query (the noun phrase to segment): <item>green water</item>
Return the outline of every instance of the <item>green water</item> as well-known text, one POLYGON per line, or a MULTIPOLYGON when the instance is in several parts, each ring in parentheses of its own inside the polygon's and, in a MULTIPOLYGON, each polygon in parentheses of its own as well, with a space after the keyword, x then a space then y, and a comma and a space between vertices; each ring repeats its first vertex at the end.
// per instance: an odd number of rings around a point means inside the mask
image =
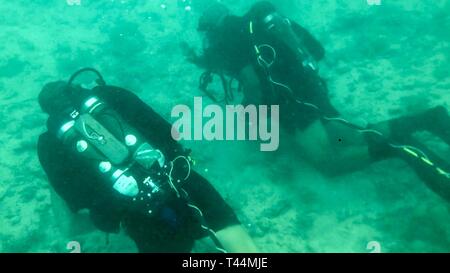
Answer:
MULTIPOLYGON (((180 44, 186 42, 200 49, 202 41, 196 30, 198 17, 209 1, 205 0, 192 0, 189 5, 175 0, 121 0, 80 0, 80 6, 75 1, 57 0, 34 1, 16 0, 0 2, 0 142, 3 146, 0 150, 0 252, 70 252, 65 248, 70 241, 79 241, 83 252, 137 252, 134 244, 123 234, 106 235, 91 226, 84 211, 75 216, 67 213, 63 202, 54 196, 38 161, 35 146, 39 134, 44 132, 46 116, 40 110, 36 100, 37 94, 46 82, 67 78, 78 68, 91 66, 100 70, 108 83, 130 89, 168 120, 173 106, 177 104, 191 105, 193 96, 203 95, 197 88, 201 70, 184 60, 180 44)), ((274 153, 262 153, 254 142, 187 142, 183 144, 193 149, 198 171, 208 178, 233 208, 261 251, 268 252, 371 252, 367 247, 370 241, 378 242, 382 252, 450 252, 450 205, 427 188, 405 163, 397 159, 385 160, 348 175, 328 179, 304 161, 288 136, 282 135, 280 149, 274 153)), ((328 83, 333 104, 348 118, 365 120, 373 123, 439 105, 450 109, 450 1, 381 0, 381 6, 369 6, 365 0, 279 0, 274 2, 281 12, 308 28, 323 44, 327 52, 325 60, 321 62, 321 73, 328 83)), ((224 0, 234 13, 242 14, 256 1, 224 0)), ((450 158, 450 148, 439 145, 440 152, 450 158)), ((200 245, 197 251, 210 251, 207 246, 200 245)))

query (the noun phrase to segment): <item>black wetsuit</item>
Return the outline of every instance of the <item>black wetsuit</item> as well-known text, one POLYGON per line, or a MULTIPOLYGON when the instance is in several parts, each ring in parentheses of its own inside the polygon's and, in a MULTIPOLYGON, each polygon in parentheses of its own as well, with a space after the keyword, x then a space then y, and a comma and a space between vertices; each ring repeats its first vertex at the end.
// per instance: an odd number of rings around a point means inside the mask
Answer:
MULTIPOLYGON (((107 232, 118 232, 121 224, 136 244, 140 252, 190 252, 195 240, 205 236, 194 210, 188 207, 184 201, 177 199, 166 205, 156 216, 148 217, 141 213, 124 210, 124 198, 109 185, 98 177, 98 172, 90 171, 86 164, 76 158, 53 134, 46 132, 40 136, 38 144, 38 153, 41 164, 47 174, 49 181, 58 194, 64 199, 72 211, 76 212, 82 209, 89 209, 91 218, 96 226, 101 230, 107 232)), ((167 160, 172 160, 177 156, 184 153, 184 149, 171 137, 171 128, 170 124, 132 93, 120 88, 107 86, 94 88, 94 93, 120 114, 125 121, 140 132, 152 146, 162 151, 167 160)), ((202 210, 207 225, 215 231, 240 223, 234 213, 208 181, 194 171, 183 186, 189 195, 193 203, 202 210)))
MULTIPOLYGON (((317 112, 310 108, 300 105, 290 98, 286 99, 286 90, 269 82, 266 72, 257 62, 254 45, 269 44, 277 51, 277 59, 271 70, 271 75, 274 80, 290 87, 294 92, 296 99, 313 104, 319 107, 325 115, 334 117, 339 115, 338 111, 331 105, 328 95, 328 91, 324 81, 319 76, 313 77, 303 71, 290 50, 267 32, 262 25, 263 18, 276 10, 265 2, 265 6, 257 4, 245 15, 241 17, 235 16, 227 16, 220 27, 212 31, 206 33, 206 39, 203 56, 199 58, 198 65, 213 71, 220 71, 237 78, 241 70, 248 65, 252 65, 258 75, 263 94, 263 104, 279 104, 281 109, 280 118, 281 123, 285 125, 285 129, 292 130, 296 128, 303 129, 319 118, 317 112), (253 22, 254 35, 250 35, 249 24, 253 22)), ((321 44, 304 28, 295 22, 291 22, 293 31, 302 41, 316 62, 324 58, 325 51, 321 44)))
MULTIPOLYGON (((292 132, 296 129, 305 129, 314 122, 325 117, 339 117, 339 112, 331 105, 326 84, 317 73, 308 73, 291 49, 285 42, 271 34, 263 19, 276 12, 275 6, 265 1, 260 1, 253 6, 247 14, 241 17, 235 16, 227 16, 219 27, 206 31, 206 40, 203 55, 193 62, 211 71, 225 73, 232 77, 239 79, 239 75, 243 68, 250 66, 256 71, 262 90, 263 104, 275 104, 280 106, 280 122, 284 129, 292 132), (277 53, 276 61, 270 66, 270 75, 273 80, 289 87, 294 95, 286 97, 282 95, 287 89, 272 83, 268 78, 267 70, 258 63, 255 46, 269 44, 277 53), (299 101, 315 105, 320 111, 310 105, 296 103, 299 101), (253 34, 251 34, 250 22, 252 22, 253 34)), ((450 170, 449 165, 428 149, 416 141, 412 140, 412 133, 423 129, 439 136, 450 145, 450 130, 447 130, 450 119, 446 109, 438 107, 419 114, 403 117, 386 122, 379 128, 388 127, 391 135, 386 138, 376 134, 365 134, 371 158, 375 161, 394 156, 399 156, 405 159, 416 171, 433 191, 450 201, 450 191, 449 174, 443 172, 423 158, 414 156, 390 145, 392 143, 401 143, 418 147, 428 155, 433 161, 446 170, 450 170)), ((290 20, 292 30, 317 63, 325 57, 325 50, 318 40, 313 37, 306 29, 290 20)), ((331 141, 337 142, 337 136, 341 133, 339 127, 325 126, 331 141)), ((378 126, 374 124, 368 128, 378 130, 378 126)), ((330 121, 323 124, 336 124, 330 121)))

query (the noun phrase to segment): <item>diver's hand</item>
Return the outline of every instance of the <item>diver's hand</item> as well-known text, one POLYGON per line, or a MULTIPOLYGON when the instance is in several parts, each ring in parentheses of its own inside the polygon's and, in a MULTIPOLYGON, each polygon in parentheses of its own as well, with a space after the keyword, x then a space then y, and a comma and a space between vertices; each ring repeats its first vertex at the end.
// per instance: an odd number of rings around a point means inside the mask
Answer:
POLYGON ((196 53, 195 49, 186 42, 181 42, 180 46, 183 54, 187 61, 191 63, 196 64, 199 62, 200 58, 198 54, 196 53))

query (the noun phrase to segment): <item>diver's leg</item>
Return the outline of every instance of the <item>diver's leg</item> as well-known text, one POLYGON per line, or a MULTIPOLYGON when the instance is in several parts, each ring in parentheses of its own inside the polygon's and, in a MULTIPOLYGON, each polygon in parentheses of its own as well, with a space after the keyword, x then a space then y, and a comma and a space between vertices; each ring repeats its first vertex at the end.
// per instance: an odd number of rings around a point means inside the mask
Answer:
POLYGON ((413 148, 398 148, 395 152, 397 156, 405 161, 425 183, 428 188, 444 199, 450 202, 450 172, 450 164, 430 150, 424 145, 411 138, 405 142, 413 148))
POLYGON ((388 136, 389 141, 395 142, 396 148, 388 145, 387 142, 374 135, 367 138, 372 147, 380 147, 372 149, 372 156, 375 157, 386 152, 397 157, 401 158, 411 166, 416 173, 433 192, 450 202, 450 163, 444 160, 429 149, 423 144, 414 139, 413 132, 420 131, 427 131, 439 137, 445 142, 450 145, 450 118, 447 111, 444 107, 439 106, 418 114, 398 118, 369 126, 372 128, 381 131, 384 135, 388 136))
POLYGON ((450 117, 447 111, 444 107, 439 106, 418 114, 401 117, 371 125, 369 125, 366 131, 362 132, 347 125, 338 122, 330 121, 324 122, 323 126, 327 133, 333 153, 339 158, 343 159, 357 157, 363 159, 363 165, 367 162, 372 162, 389 158, 394 156, 398 157, 397 150, 388 144, 394 142, 400 145, 411 143, 413 132, 424 130, 428 131, 438 136, 445 142, 450 145, 450 117), (382 134, 382 137, 376 133, 369 133, 370 129, 382 134), (364 150, 368 151, 367 155, 364 150))
POLYGON ((227 252, 232 253, 255 253, 259 252, 252 239, 251 238, 241 225, 233 225, 216 232, 216 236, 223 246, 227 252))
POLYGON ((415 146, 411 143, 419 143, 414 138, 414 133, 420 131, 427 131, 440 138, 450 146, 450 117, 446 109, 442 105, 417 114, 404 116, 375 124, 368 125, 368 128, 381 133, 384 137, 381 137, 376 134, 366 134, 366 139, 369 145, 369 150, 374 160, 381 159, 391 156, 398 156, 397 149, 393 149, 388 143, 400 145, 408 145, 415 146))
POLYGON ((295 138, 302 154, 307 160, 323 173, 330 176, 334 176, 355 171, 364 168, 373 161, 368 151, 368 147, 363 135, 354 129, 338 123, 324 122, 317 120, 303 130, 297 130, 295 134, 295 138))
POLYGON ((356 130, 349 127, 345 128, 343 124, 321 123, 320 121, 316 121, 305 130, 297 134, 299 142, 304 154, 315 166, 325 174, 330 175, 337 175, 358 170, 375 161, 391 157, 396 157, 405 161, 416 173, 427 186, 431 190, 444 199, 450 202, 450 164, 446 162, 423 145, 410 138, 403 137, 404 143, 395 147, 389 145, 386 138, 382 138, 378 135, 374 134, 369 134, 364 136, 356 130))
POLYGON ((217 238, 227 252, 258 252, 252 240, 242 226, 237 216, 233 210, 211 184, 202 176, 193 170, 188 179, 183 187, 188 194, 193 206, 198 207, 197 214, 199 209, 200 210, 204 219, 206 226, 215 232, 217 238))
POLYGON ((430 118, 429 119, 424 121, 424 122, 427 126, 429 131, 432 132, 438 136, 445 142, 449 145, 450 145, 450 116, 447 109, 441 105, 430 110, 429 113, 430 118))
POLYGON ((185 236, 180 236, 180 234, 174 234, 167 230, 164 230, 168 227, 155 219, 146 218, 138 215, 133 215, 135 216, 127 217, 123 225, 125 233, 133 240, 139 253, 190 253, 195 243, 195 238, 189 234, 185 236))
POLYGON ((447 110, 443 106, 438 106, 418 114, 413 115, 409 115, 372 125, 370 126, 373 128, 381 131, 392 139, 397 141, 401 141, 410 137, 415 132, 423 130, 428 131, 439 137, 450 146, 450 117, 447 110))

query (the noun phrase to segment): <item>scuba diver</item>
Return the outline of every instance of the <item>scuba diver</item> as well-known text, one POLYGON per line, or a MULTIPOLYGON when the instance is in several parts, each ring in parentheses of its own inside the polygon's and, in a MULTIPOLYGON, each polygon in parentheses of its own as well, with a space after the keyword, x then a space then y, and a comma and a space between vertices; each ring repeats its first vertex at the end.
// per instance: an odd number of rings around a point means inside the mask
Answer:
POLYGON ((200 78, 200 89, 216 102, 219 101, 208 91, 208 86, 213 80, 213 75, 219 75, 223 85, 226 103, 233 99, 232 82, 237 81, 244 97, 244 104, 267 105, 280 105, 280 126, 293 137, 303 157, 325 175, 334 176, 358 170, 376 161, 393 157, 402 158, 411 166, 430 189, 450 202, 450 165, 414 138, 414 133, 418 131, 427 131, 437 136, 450 145, 450 118, 446 109, 440 106, 418 114, 398 118, 376 124, 357 125, 345 120, 330 102, 326 82, 320 77, 318 64, 325 56, 325 49, 312 34, 299 24, 280 14, 272 4, 265 1, 255 3, 244 16, 232 15, 227 7, 217 2, 210 5, 199 19, 198 31, 204 35, 203 53, 199 54, 190 46, 184 45, 185 55, 188 60, 206 71, 200 78))
POLYGON ((88 68, 76 72, 68 82, 59 81, 46 84, 39 95, 39 103, 43 111, 49 115, 47 122, 47 131, 38 138, 38 154, 40 162, 57 194, 63 198, 73 213, 87 208, 94 225, 99 229, 108 233, 117 233, 123 228, 136 244, 139 252, 190 252, 196 240, 209 236, 220 252, 257 252, 256 248, 252 240, 241 226, 234 212, 207 180, 191 169, 193 161, 189 155, 190 151, 185 149, 171 137, 171 125, 131 92, 121 88, 107 85, 98 71, 88 68), (84 72, 95 72, 98 78, 96 87, 88 89, 74 83, 75 79, 84 72))

